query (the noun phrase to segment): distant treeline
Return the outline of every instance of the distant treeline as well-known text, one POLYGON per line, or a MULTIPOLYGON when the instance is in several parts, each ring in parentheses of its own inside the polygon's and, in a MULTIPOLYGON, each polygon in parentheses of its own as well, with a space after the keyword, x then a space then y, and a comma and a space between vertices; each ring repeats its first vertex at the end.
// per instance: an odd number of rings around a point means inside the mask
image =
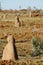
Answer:
POLYGON ((37 10, 39 9, 35 10, 30 10, 26 9, 23 9, 19 10, 0 10, 0 14, 2 12, 4 14, 8 13, 11 14, 9 13, 18 15, 23 14, 29 15, 30 11, 31 13, 31 17, 34 16, 32 17, 39 16, 43 16, 43 10, 37 10))

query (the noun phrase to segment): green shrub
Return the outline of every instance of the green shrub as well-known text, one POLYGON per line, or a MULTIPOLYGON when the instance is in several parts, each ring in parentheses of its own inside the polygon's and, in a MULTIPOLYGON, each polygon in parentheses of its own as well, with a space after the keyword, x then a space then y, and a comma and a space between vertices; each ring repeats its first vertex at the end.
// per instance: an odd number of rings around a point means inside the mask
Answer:
POLYGON ((43 61, 42 63, 39 64, 42 65, 43 65, 43 61))
POLYGON ((38 56, 43 53, 43 41, 39 39, 36 37, 35 37, 32 39, 33 49, 32 55, 34 56, 38 56))

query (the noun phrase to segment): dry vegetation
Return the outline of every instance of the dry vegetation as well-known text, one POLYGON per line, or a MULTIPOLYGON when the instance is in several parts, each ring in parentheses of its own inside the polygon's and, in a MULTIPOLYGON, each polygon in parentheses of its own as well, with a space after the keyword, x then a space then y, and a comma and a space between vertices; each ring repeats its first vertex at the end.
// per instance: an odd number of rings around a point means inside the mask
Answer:
MULTIPOLYGON (((2 57, 3 50, 6 45, 7 42, 6 39, 4 35, 6 32, 8 36, 10 34, 14 35, 14 37, 16 41, 16 47, 17 47, 18 55, 20 60, 17 61, 14 61, 14 62, 12 61, 14 63, 14 65, 43 65, 43 58, 42 57, 43 57, 43 55, 38 57, 31 57, 30 53, 31 54, 32 51, 32 43, 31 40, 34 36, 36 36, 42 40, 43 40, 43 16, 40 15, 40 11, 37 17, 37 15, 35 15, 37 13, 35 12, 35 14, 34 14, 34 11, 32 11, 33 14, 32 14, 32 17, 30 19, 28 15, 25 14, 28 11, 24 12, 24 11, 10 11, 8 12, 8 11, 2 11, 2 12, 0 12, 1 13, 3 14, 3 13, 6 14, 7 13, 7 15, 10 13, 11 14, 11 13, 13 14, 19 12, 21 15, 19 15, 20 20, 22 24, 22 26, 17 28, 15 27, 15 17, 16 17, 16 14, 12 16, 7 16, 7 21, 6 18, 4 19, 3 18, 0 18, 0 59, 2 57), (41 16, 41 17, 40 17, 41 16), (42 58, 42 59, 41 58, 42 58)), ((0 62, 0 63, 2 63, 0 62)), ((3 17, 3 16, 2 16, 3 17)))

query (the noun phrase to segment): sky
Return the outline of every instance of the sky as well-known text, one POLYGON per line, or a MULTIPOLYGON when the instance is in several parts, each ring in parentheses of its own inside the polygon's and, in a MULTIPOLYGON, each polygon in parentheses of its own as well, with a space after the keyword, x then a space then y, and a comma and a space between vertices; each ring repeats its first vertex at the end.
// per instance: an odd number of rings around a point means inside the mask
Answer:
POLYGON ((32 9, 34 6, 39 9, 43 9, 43 0, 0 0, 1 4, 1 8, 4 9, 9 9, 7 10, 11 9, 15 10, 13 9, 20 9, 20 5, 21 7, 21 9, 26 9, 30 6, 32 9))

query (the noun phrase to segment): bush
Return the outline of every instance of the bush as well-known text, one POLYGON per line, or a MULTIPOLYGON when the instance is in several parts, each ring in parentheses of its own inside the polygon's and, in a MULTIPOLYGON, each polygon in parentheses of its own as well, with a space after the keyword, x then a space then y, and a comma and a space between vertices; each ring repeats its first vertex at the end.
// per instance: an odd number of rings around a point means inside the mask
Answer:
POLYGON ((39 39, 36 37, 35 36, 32 40, 33 47, 32 56, 38 56, 43 53, 43 41, 39 39))

